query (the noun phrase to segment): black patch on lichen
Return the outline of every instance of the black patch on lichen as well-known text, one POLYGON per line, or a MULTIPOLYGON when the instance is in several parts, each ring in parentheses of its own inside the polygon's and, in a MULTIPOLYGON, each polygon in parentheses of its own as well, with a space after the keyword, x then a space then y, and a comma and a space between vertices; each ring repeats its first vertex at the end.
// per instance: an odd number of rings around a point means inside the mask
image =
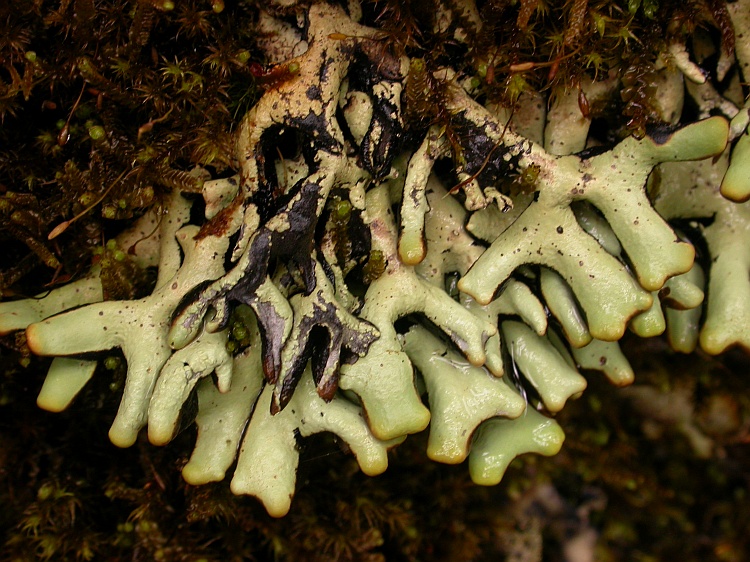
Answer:
POLYGON ((475 175, 481 187, 494 186, 499 184, 510 176, 517 174, 519 170, 519 156, 512 154, 511 149, 516 149, 517 153, 524 147, 507 147, 502 141, 496 142, 487 135, 484 130, 465 117, 465 113, 458 113, 452 117, 453 127, 457 134, 465 163, 464 170, 469 175, 475 175))
POLYGON ((316 85, 310 85, 306 91, 306 95, 309 100, 314 101, 322 101, 322 93, 320 87, 316 85))
POLYGON ((662 145, 668 142, 672 136, 681 127, 663 123, 648 126, 646 129, 646 135, 654 141, 658 145, 662 145))

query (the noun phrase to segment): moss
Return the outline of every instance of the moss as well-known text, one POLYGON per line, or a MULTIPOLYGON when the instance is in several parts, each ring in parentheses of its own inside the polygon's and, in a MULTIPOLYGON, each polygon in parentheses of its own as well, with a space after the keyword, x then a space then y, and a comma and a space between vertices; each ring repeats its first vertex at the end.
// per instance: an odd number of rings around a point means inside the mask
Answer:
POLYGON ((100 241, 117 233, 121 222, 162 203, 168 189, 200 190, 200 183, 188 172, 198 165, 222 174, 232 162, 230 135, 235 117, 244 113, 257 97, 250 52, 257 11, 250 5, 235 2, 219 11, 202 1, 180 2, 172 11, 149 1, 113 1, 97 7, 89 0, 38 2, 8 2, 0 10, 0 59, 4 73, 0 94, 1 141, 0 178, 4 226, 0 231, 2 242, 10 248, 0 265, 2 290, 10 294, 13 285, 23 278, 25 295, 31 286, 81 274, 81 266, 100 241), (80 218, 53 242, 47 239, 54 227, 80 214, 80 218), (54 271, 39 270, 39 260, 54 271))

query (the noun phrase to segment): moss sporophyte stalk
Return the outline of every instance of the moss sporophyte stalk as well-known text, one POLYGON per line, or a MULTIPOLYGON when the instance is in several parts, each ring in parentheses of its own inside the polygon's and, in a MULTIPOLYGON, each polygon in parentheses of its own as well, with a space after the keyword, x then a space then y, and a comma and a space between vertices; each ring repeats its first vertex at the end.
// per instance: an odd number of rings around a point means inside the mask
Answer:
POLYGON ((601 371, 616 387, 630 384, 635 376, 617 343, 628 329, 646 338, 666 331, 675 350, 718 354, 732 346, 750 347, 750 153, 747 84, 750 73, 750 2, 487 1, 271 2, 116 2, 106 7, 89 2, 63 2, 53 8, 39 0, 19 10, 2 9, 0 116, 9 124, 24 116, 31 99, 46 109, 24 130, 5 126, 1 136, 33 155, 1 159, 0 209, 14 264, 3 262, 0 333, 24 331, 29 352, 54 358, 37 403, 52 412, 67 408, 92 377, 107 376, 107 351, 120 348, 128 369, 109 439, 120 448, 132 446, 143 428, 154 446, 172 441, 189 397, 197 395, 197 441, 182 476, 195 486, 231 478, 231 492, 256 496, 273 517, 287 514, 295 488, 299 437, 330 431, 344 441, 366 475, 386 471, 389 449, 429 427, 427 457, 446 464, 465 462, 476 484, 497 484, 515 456, 558 453, 565 435, 553 415, 587 389, 582 371, 601 371), (44 38, 44 30, 69 31, 68 41, 57 52, 44 38), (42 277, 46 286, 30 299, 20 287, 42 277))

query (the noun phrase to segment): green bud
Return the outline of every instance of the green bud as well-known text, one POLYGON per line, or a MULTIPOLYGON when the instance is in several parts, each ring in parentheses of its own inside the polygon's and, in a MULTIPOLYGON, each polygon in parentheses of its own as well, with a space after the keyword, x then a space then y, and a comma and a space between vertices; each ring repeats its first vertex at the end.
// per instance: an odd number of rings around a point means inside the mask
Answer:
POLYGON ((248 336, 248 332, 246 327, 243 324, 239 323, 233 326, 232 333, 233 337, 237 340, 244 340, 248 336))
POLYGON ((102 140, 106 135, 104 128, 100 126, 93 126, 88 129, 88 133, 91 139, 95 141, 102 140))
POLYGON ((119 357, 115 356, 107 356, 104 361, 104 367, 108 370, 115 370, 119 366, 120 362, 119 357))
POLYGON ((78 198, 78 202, 85 207, 91 206, 96 200, 96 194, 89 192, 85 192, 78 198))
POLYGON ((242 64, 245 64, 250 58, 250 52, 246 49, 239 52, 236 57, 238 61, 242 64))
POLYGON ((410 71, 415 72, 423 72, 426 67, 424 59, 418 58, 413 58, 410 62, 410 71))
POLYGON ((53 495, 54 491, 54 485, 47 483, 45 483, 38 489, 37 498, 40 501, 44 501, 48 499, 53 495))
POLYGON ((145 186, 141 191, 141 199, 149 202, 153 200, 155 193, 154 195, 154 190, 152 186, 145 186))
POLYGON ((349 218, 351 214, 352 206, 349 201, 339 201, 336 205, 335 211, 337 217, 341 220, 345 220, 349 218))
POLYGON ((93 68, 91 61, 86 57, 80 57, 77 61, 77 65, 80 71, 85 72, 90 72, 93 68))
POLYGON ((139 163, 145 163, 151 161, 154 157, 156 153, 155 148, 148 146, 138 152, 137 159, 139 163))

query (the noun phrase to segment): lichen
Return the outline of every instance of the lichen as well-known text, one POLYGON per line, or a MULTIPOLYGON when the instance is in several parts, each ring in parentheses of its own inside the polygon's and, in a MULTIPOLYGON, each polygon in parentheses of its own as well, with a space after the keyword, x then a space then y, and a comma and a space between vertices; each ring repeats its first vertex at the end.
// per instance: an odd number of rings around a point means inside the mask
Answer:
MULTIPOLYGON (((739 79, 724 92, 698 71, 712 59, 726 74, 735 55, 745 78, 748 53, 737 29, 747 24, 746 7, 720 4, 632 3, 627 11, 605 2, 555 4, 549 16, 533 3, 388 3, 382 9, 392 19, 383 25, 369 4, 256 7, 259 57, 272 64, 266 69, 218 41, 198 66, 192 55, 156 62, 160 72, 133 66, 159 14, 172 9, 139 2, 133 12, 129 39, 121 54, 76 55, 75 72, 87 88, 144 116, 123 94, 136 82, 155 114, 128 135, 106 120, 111 117, 86 97, 84 117, 71 110, 59 133, 57 148, 66 146, 77 122, 88 116, 88 168, 75 158, 66 160, 56 182, 66 190, 62 204, 44 210, 42 193, 3 192, 0 210, 12 218, 12 233, 48 268, 64 270, 50 240, 77 240, 77 220, 97 230, 92 208, 108 219, 140 218, 105 248, 125 265, 114 273, 101 258, 81 278, 38 297, 0 304, 0 333, 25 330, 26 345, 33 354, 55 357, 37 401, 54 412, 66 409, 95 374, 97 353, 121 348, 127 365, 122 399, 108 436, 116 446, 130 447, 146 425, 150 442, 163 446, 177 435, 182 415, 197 396, 197 441, 182 474, 191 485, 223 480, 235 462, 231 491, 258 497, 273 517, 289 512, 298 462, 297 438, 330 431, 341 437, 367 475, 386 469, 388 450, 429 426, 427 457, 448 464, 468 460, 471 477, 480 484, 498 483, 513 459, 523 453, 555 454, 565 437, 554 416, 587 388, 586 370, 602 371, 617 387, 632 383, 634 374, 617 343, 628 329, 646 338, 668 329, 677 350, 692 351, 699 328, 702 349, 717 354, 736 343, 750 349, 747 272, 747 111, 739 79), (230 126, 196 92, 207 91, 211 100, 227 98, 220 80, 236 72, 262 90, 227 142, 230 126), (720 39, 697 33, 691 52, 686 46, 697 21, 716 23, 720 39), (155 285, 117 281, 143 273, 156 267, 155 285), (695 261, 694 232, 699 232, 710 255, 695 261), (541 31, 554 14, 566 26, 561 34, 541 31), (166 121, 181 120, 185 121, 165 137, 153 132, 166 121), (126 154, 137 166, 127 172, 117 167, 126 154), (697 313, 705 291, 708 305, 703 321, 697 313), (697 108, 694 118, 684 109, 686 98, 697 108), (192 170, 175 168, 187 154, 192 170)), ((7 43, 14 56, 6 66, 17 92, 4 92, 9 116, 25 83, 15 66, 32 75, 48 63, 28 54, 23 38, 7 43)), ((211 19, 188 2, 177 20, 186 33, 207 39, 211 19)), ((65 27, 66 2, 43 24, 65 27)), ((233 46, 246 32, 225 31, 233 46)))

